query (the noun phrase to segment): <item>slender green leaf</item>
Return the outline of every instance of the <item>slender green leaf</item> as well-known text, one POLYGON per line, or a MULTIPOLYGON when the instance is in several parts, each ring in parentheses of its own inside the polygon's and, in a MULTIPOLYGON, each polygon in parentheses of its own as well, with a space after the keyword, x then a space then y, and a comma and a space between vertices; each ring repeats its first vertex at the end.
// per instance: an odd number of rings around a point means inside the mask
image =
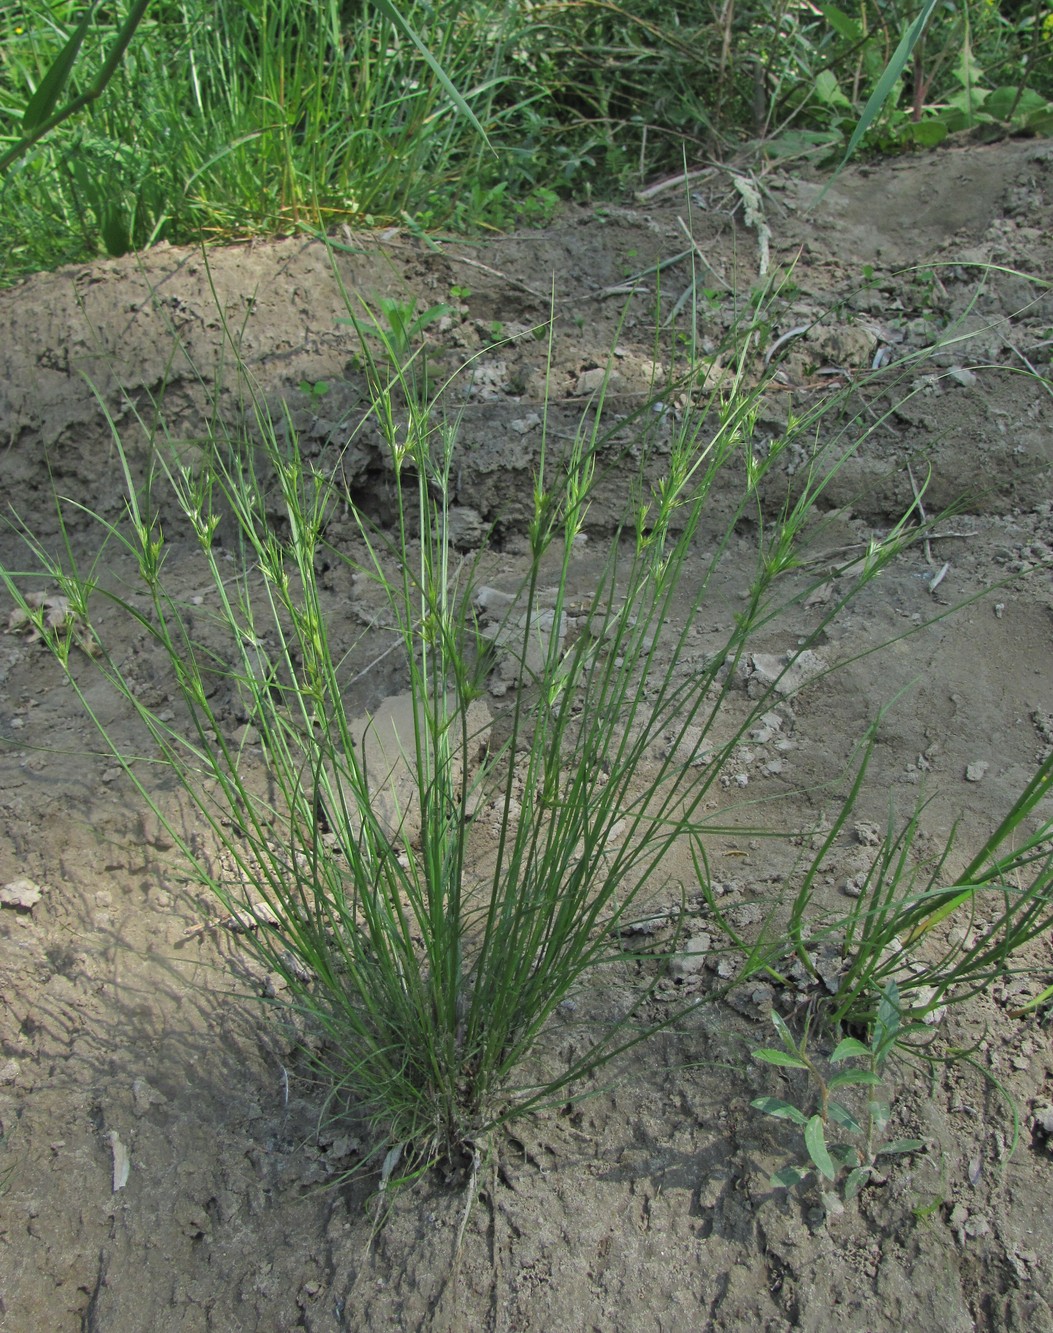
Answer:
POLYGON ((859 1154, 855 1148, 848 1144, 835 1144, 827 1146, 831 1157, 840 1168, 854 1168, 860 1165, 859 1154))
POLYGON ((753 1100, 750 1105, 765 1113, 777 1118, 790 1120, 794 1123, 802 1126, 808 1123, 808 1117, 801 1112, 798 1108, 787 1102, 773 1097, 762 1097, 753 1100))
POLYGON ((846 1070, 833 1075, 828 1082, 828 1087, 832 1089, 837 1087, 866 1085, 871 1086, 880 1085, 881 1080, 878 1075, 868 1070, 846 1070))
POLYGON ((79 23, 42 79, 26 107, 22 119, 22 133, 30 134, 46 121, 54 112, 69 80, 85 37, 91 25, 97 0, 93 0, 84 13, 79 23))
POLYGON ((891 1156, 908 1154, 916 1152, 925 1147, 925 1141, 918 1139, 900 1139, 892 1141, 878 1149, 877 1156, 891 1156))
POLYGON ((865 35, 862 31, 858 22, 839 8, 831 4, 816 0, 815 6, 836 32, 847 41, 857 43, 864 40, 865 35))
POLYGON ((841 1104, 835 1101, 829 1101, 827 1109, 829 1118, 853 1133, 863 1134, 862 1128, 852 1114, 841 1104))
POLYGON ((844 1039, 838 1043, 830 1057, 831 1063, 839 1063, 850 1058, 860 1058, 869 1059, 871 1053, 870 1048, 857 1039, 849 1037, 844 1039))
POLYGON ((912 123, 909 127, 909 137, 910 141, 922 147, 934 147, 945 140, 950 133, 950 129, 944 120, 937 118, 931 118, 912 123))
POLYGON ((898 986, 894 978, 888 981, 884 989, 879 1003, 874 1034, 874 1046, 879 1052, 893 1044, 900 1029, 902 1012, 900 995, 898 986))
POLYGON ((457 110, 462 115, 470 122, 484 140, 488 142, 485 130, 465 100, 455 87, 441 65, 424 43, 422 39, 391 0, 370 0, 370 3, 402 31, 418 49, 457 110))
POLYGON ((847 1177, 844 1186, 844 1196, 847 1201, 854 1199, 872 1174, 870 1167, 860 1166, 852 1170, 847 1177))
POLYGON ((787 1166, 772 1174, 769 1180, 771 1187, 792 1189, 808 1178, 808 1173, 792 1166, 787 1166))
POLYGON ((807 1063, 798 1057, 787 1052, 772 1048, 760 1048, 751 1052, 754 1058, 774 1066, 789 1067, 800 1069, 808 1069, 807 1063))
POLYGON ((866 104, 850 140, 838 171, 846 164, 891 94, 901 76, 937 5, 940 0, 925 0, 920 12, 903 36, 887 66, 866 104))
POLYGON ((805 1144, 812 1162, 826 1179, 833 1180, 836 1176, 836 1170, 825 1141, 825 1127, 822 1117, 816 1114, 809 1119, 805 1127, 804 1134, 805 1144))
POLYGON ((799 1049, 787 1025, 781 1016, 777 1012, 773 1010, 771 1014, 772 1020, 777 1032, 787 1051, 796 1054, 799 1049))
POLYGON ((816 96, 825 106, 842 108, 851 110, 851 104, 848 98, 843 93, 833 72, 829 70, 823 70, 816 78, 814 88, 816 96))

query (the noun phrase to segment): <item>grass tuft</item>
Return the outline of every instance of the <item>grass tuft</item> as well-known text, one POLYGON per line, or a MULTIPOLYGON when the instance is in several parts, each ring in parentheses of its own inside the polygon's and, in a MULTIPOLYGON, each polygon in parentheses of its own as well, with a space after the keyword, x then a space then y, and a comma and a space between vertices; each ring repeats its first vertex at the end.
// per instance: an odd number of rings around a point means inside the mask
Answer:
MULTIPOLYGON (((480 561, 459 556, 453 536, 458 425, 418 371, 430 312, 392 303, 377 311, 348 302, 371 400, 347 447, 374 439, 391 479, 395 518, 381 529, 342 484, 339 457, 316 462, 304 453, 287 410, 272 411, 242 373, 251 418, 235 429, 217 422, 200 456, 190 460, 166 437, 163 403, 155 413, 149 476, 137 483, 120 429, 110 422, 126 485, 126 514, 115 521, 59 501, 63 538, 55 551, 23 529, 33 568, 0 571, 0 579, 49 649, 135 789, 280 986, 337 1098, 374 1122, 374 1160, 408 1177, 440 1159, 475 1161, 489 1137, 511 1118, 551 1101, 655 1029, 644 1008, 663 971, 627 944, 628 926, 670 895, 669 854, 690 846, 705 891, 711 798, 738 748, 839 613, 923 533, 919 498, 886 535, 804 580, 809 528, 832 474, 879 424, 845 416, 835 434, 836 456, 813 443, 825 416, 842 411, 835 395, 760 453, 752 432, 762 386, 747 379, 750 324, 719 390, 705 389, 698 349, 688 349, 693 387, 678 418, 649 405, 631 422, 641 467, 586 602, 571 606, 570 576, 598 483, 614 460, 602 388, 568 447, 558 449, 545 428, 532 493, 521 584, 496 632, 479 621, 480 561), (355 707, 354 636, 334 614, 323 571, 350 571, 382 603, 405 693, 398 708, 362 719, 355 707), (736 674, 761 631, 832 578, 836 590, 775 679, 730 709, 736 674), (688 642, 737 531, 756 534, 749 588, 719 650, 701 659, 688 642), (570 1053, 550 1049, 545 1033, 603 967, 634 997, 576 1031, 570 1053), (178 597, 158 508, 162 493, 179 514, 205 598, 178 597), (116 619, 133 629, 176 708, 150 703, 108 636, 116 619), (98 672, 141 727, 146 746, 132 753, 93 704, 98 672), (804 447, 810 462, 792 497, 773 507, 779 461, 804 447), (516 688, 494 717, 487 684, 496 651, 511 659, 516 688), (175 777, 200 819, 191 836, 171 818, 164 783, 175 777), (42 576, 67 600, 67 616, 55 623, 39 612, 42 576), (87 522, 102 546, 85 561, 70 530, 87 522), (117 555, 137 570, 131 587, 102 576, 117 555)), ((712 914, 741 952, 740 979, 760 971, 782 980, 793 957, 811 971, 816 940, 839 938, 845 965, 827 1009, 833 1021, 900 1033, 949 995, 985 986, 1051 918, 1049 824, 1022 836, 1050 787, 1048 761, 957 883, 941 885, 942 857, 919 889, 910 854, 917 820, 889 835, 863 896, 847 920, 818 922, 812 900, 817 871, 864 784, 876 723, 835 826, 804 873, 785 928, 742 940, 709 896, 712 914), (1002 903, 1002 914, 966 948, 929 955, 924 975, 908 969, 954 914, 981 899, 1002 903)))

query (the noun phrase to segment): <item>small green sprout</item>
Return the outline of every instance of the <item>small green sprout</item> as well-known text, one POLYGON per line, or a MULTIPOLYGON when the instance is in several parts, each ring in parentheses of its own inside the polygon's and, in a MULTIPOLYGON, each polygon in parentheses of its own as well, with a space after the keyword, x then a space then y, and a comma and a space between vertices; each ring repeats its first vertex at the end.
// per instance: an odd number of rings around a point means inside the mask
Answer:
POLYGON ((300 380, 298 387, 308 398, 313 405, 329 392, 330 385, 325 379, 313 382, 305 378, 300 380))
POLYGON ((393 298, 382 298, 377 302, 379 315, 370 314, 364 320, 356 317, 339 318, 336 323, 353 325, 359 331, 378 338, 392 365, 403 369, 418 351, 425 332, 433 323, 456 312, 448 305, 441 302, 418 313, 416 298, 401 300, 393 298))
POLYGON ((876 1092, 868 1092, 865 1111, 860 1118, 831 1094, 847 1087, 881 1088, 884 1068, 893 1048, 914 1028, 903 1028, 897 984, 890 980, 883 993, 868 1044, 849 1036, 840 1041, 828 1058, 828 1065, 842 1066, 851 1061, 861 1062, 854 1067, 840 1068, 826 1075, 808 1051, 808 1026, 798 1042, 777 1012, 771 1016, 783 1048, 761 1048, 752 1052, 754 1058, 777 1068, 806 1070, 817 1088, 819 1105, 810 1112, 789 1101, 769 1096, 755 1099, 750 1104, 771 1117, 788 1120, 802 1129, 809 1165, 805 1167, 789 1164, 771 1176, 771 1185, 788 1189, 807 1182, 815 1171, 820 1182, 834 1183, 844 1171, 843 1197, 851 1200, 877 1172, 877 1159, 913 1153, 926 1146, 920 1139, 899 1139, 884 1143, 880 1141, 890 1118, 890 1105, 876 1092), (833 1124, 857 1142, 830 1142, 828 1136, 833 1124))

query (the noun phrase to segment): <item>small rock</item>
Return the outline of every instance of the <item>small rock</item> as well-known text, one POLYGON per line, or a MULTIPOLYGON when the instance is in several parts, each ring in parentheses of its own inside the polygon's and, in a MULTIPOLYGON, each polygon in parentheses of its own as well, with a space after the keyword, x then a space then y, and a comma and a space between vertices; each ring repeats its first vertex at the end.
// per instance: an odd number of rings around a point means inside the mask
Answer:
POLYGON ((836 1217, 842 1215, 845 1211, 845 1207, 843 1203, 837 1195, 831 1192, 823 1192, 820 1196, 821 1202, 826 1218, 836 1217))
POLYGON ((782 726, 782 719, 777 713, 770 711, 762 716, 757 725, 749 733, 751 741, 757 744, 765 744, 771 739, 772 735, 780 730, 782 726))
POLYGON ((482 543, 486 534, 486 525, 480 513, 472 507, 461 505, 452 505, 448 515, 448 536, 454 547, 460 550, 474 549, 482 543))
POLYGON ((30 912, 42 897, 42 889, 28 878, 19 878, 0 887, 0 906, 14 909, 19 911, 30 912))
POLYGON ((775 997, 774 988, 764 983, 756 985, 733 988, 727 998, 729 1004, 739 1013, 749 1018, 766 1017, 771 1014, 775 997))
POLYGON ((669 974, 675 980, 684 980, 699 973, 705 965, 705 956, 711 948, 711 937, 703 932, 690 937, 685 943, 684 950, 671 958, 669 964, 669 974))
POLYGON ((619 932, 623 937, 633 935, 652 936, 669 924, 670 919, 668 915, 664 913, 641 919, 626 922, 621 925, 619 932))
POLYGON ((882 840, 881 831, 877 825, 869 822, 859 822, 854 825, 854 830, 857 841, 864 846, 878 846, 882 840))
POLYGON ((977 761, 968 765, 965 772, 965 777, 968 782, 974 783, 978 783, 982 781, 989 767, 988 761, 977 761))
MULTIPOLYGON (((1047 1138, 1053 1137, 1053 1103, 1046 1101, 1034 1103, 1033 1110, 1034 1126, 1047 1138)), ((0 1082, 3 1078, 3 1071, 0 1069, 0 1082)))
POLYGON ((516 600, 515 595, 483 584, 476 591, 473 599, 476 609, 492 613, 505 610, 516 600))
POLYGON ((811 650, 805 650, 797 654, 790 652, 779 655, 758 653, 751 655, 750 662, 752 670, 747 687, 750 698, 760 697, 768 688, 773 688, 776 693, 784 696, 794 694, 810 681, 826 672, 829 665, 821 655, 811 650))
POLYGON ((131 1089, 134 1113, 138 1116, 142 1116, 148 1113, 151 1107, 163 1105, 167 1102, 167 1098, 149 1084, 145 1078, 137 1077, 133 1080, 131 1089))
POLYGON ((612 393, 619 392, 624 386, 625 382, 624 377, 617 372, 613 371, 609 372, 600 366, 583 372, 578 378, 574 390, 575 396, 586 396, 600 392, 606 384, 606 393, 612 393))

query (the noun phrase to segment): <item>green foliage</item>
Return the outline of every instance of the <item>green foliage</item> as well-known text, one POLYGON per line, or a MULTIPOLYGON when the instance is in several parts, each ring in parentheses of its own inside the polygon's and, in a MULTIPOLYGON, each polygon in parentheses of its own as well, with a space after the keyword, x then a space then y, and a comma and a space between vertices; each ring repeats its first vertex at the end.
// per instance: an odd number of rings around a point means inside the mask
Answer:
POLYGON ((100 9, 91 27, 82 33, 77 5, 23 4, 16 24, 4 19, 0 70, 0 139, 18 159, 5 181, 5 244, 15 269, 43 265, 54 240, 48 233, 74 232, 81 254, 107 247, 111 253, 162 238, 177 242, 205 235, 281 234, 299 227, 398 219, 406 212, 448 221, 461 183, 496 182, 501 170, 484 132, 500 128, 503 113, 496 103, 506 38, 504 17, 487 7, 366 5, 348 8, 334 0, 307 6, 284 0, 217 6, 202 0, 155 0, 101 96, 77 82, 119 42, 121 9, 100 9), (20 130, 27 106, 41 105, 40 90, 60 62, 81 112, 26 153, 20 130), (75 64, 62 58, 76 36, 81 44, 75 64), (424 26, 428 43, 418 36, 412 18, 424 26))
POLYGON ((808 1023, 799 1041, 794 1038, 785 1021, 774 1010, 771 1015, 782 1047, 754 1049, 753 1058, 777 1069, 805 1071, 818 1099, 813 1111, 808 1101, 792 1102, 767 1095, 753 1100, 751 1106, 776 1119, 788 1121, 800 1128, 809 1166, 786 1165, 770 1177, 772 1186, 792 1188, 816 1178, 823 1192, 843 1176, 842 1191, 849 1200, 877 1173, 880 1160, 916 1152, 925 1146, 921 1139, 882 1140, 891 1115, 888 1101, 880 1095, 889 1056, 917 1025, 904 1023, 897 984, 891 980, 885 987, 866 1043, 852 1037, 841 1038, 824 1062, 836 1070, 831 1074, 808 1050, 808 1023), (832 1096, 844 1089, 865 1089, 865 1106, 861 1111, 832 1096), (836 1141, 830 1141, 831 1130, 837 1135, 836 1141))
POLYGON ((418 350, 427 328, 444 317, 453 314, 453 308, 443 302, 418 312, 416 299, 380 298, 376 303, 380 314, 374 314, 366 308, 364 316, 351 316, 336 320, 341 324, 349 324, 367 338, 375 338, 379 343, 394 372, 404 371, 418 350))
POLYGON ((930 1015, 947 1003, 960 1003, 1016 968, 1023 947, 1053 927, 1053 821, 1040 813, 1053 789, 1053 755, 1041 763, 1006 815, 962 872, 947 884, 944 872, 955 842, 954 830, 937 856, 927 861, 912 856, 920 818, 920 807, 901 829, 889 828, 854 909, 844 926, 843 947, 845 967, 830 1003, 836 1020, 857 1023, 873 1022, 875 994, 896 978, 906 1007, 917 1016, 930 1015))
MULTIPOLYGON (((100 97, 119 67, 125 52, 144 16, 150 0, 135 0, 124 19, 115 28, 110 48, 93 80, 81 91, 65 100, 83 46, 96 18, 98 0, 92 0, 77 21, 27 97, 21 116, 20 133, 0 156, 0 172, 4 171, 49 132, 100 97)), ((16 20, 12 25, 16 39, 24 35, 25 29, 16 20)))
POLYGON ((949 6, 923 0, 902 13, 864 1, 842 7, 824 3, 811 10, 772 10, 770 24, 760 23, 759 46, 765 53, 766 148, 778 157, 807 153, 833 161, 846 159, 858 148, 886 151, 935 146, 951 133, 988 126, 1005 131, 1045 134, 1053 133, 1053 48, 1043 26, 1043 4, 1028 11, 979 0, 949 6))
POLYGON ((265 0, 215 6, 210 0, 156 0, 86 8, 67 0, 25 0, 0 18, 0 163, 8 163, 0 238, 12 273, 103 250, 119 253, 151 243, 391 222, 463 229, 545 222, 560 198, 606 198, 695 160, 722 156, 751 138, 776 157, 814 152, 835 161, 856 147, 886 150, 932 144, 958 129, 993 127, 1037 134, 1053 129, 1053 28, 1042 5, 1014 11, 982 0, 936 7, 930 0, 899 13, 871 0, 808 7, 735 0, 715 10, 689 5, 672 12, 659 0, 549 0, 532 4, 344 4, 265 0))
POLYGON ((315 404, 330 391, 329 381, 321 380, 313 382, 302 378, 297 387, 306 395, 311 403, 315 404))
MULTIPOLYGON (((572 562, 610 442, 602 390, 564 451, 544 436, 525 536, 528 559, 511 610, 492 634, 478 624, 476 563, 456 554, 452 529, 458 429, 416 373, 428 328, 446 309, 394 300, 347 310, 358 333, 372 410, 358 428, 379 442, 392 486, 394 522, 380 530, 342 484, 340 458, 313 461, 302 453, 288 414, 276 420, 245 383, 254 420, 216 431, 193 464, 166 435, 163 403, 140 425, 153 444, 147 481, 137 484, 119 428, 111 423, 128 505, 114 522, 60 500, 59 513, 96 526, 102 545, 86 562, 70 537, 51 548, 23 529, 30 569, 0 568, 0 581, 56 660, 141 799, 154 809, 189 865, 283 987, 335 1095, 373 1120, 375 1157, 417 1170, 440 1157, 471 1157, 505 1121, 550 1101, 648 1033, 643 1004, 662 973, 651 966, 616 1020, 577 1032, 572 1056, 541 1055, 547 1024, 587 979, 613 967, 623 989, 639 963, 622 926, 646 911, 674 845, 692 847, 705 891, 709 796, 782 682, 770 682, 728 728, 726 705, 738 666, 764 628, 832 577, 829 568, 784 592, 784 574, 805 568, 805 537, 838 463, 814 451, 791 504, 772 514, 761 493, 785 450, 809 449, 838 398, 823 401, 759 456, 752 432, 760 386, 747 385, 744 356, 717 394, 690 396, 674 428, 646 402, 635 418, 641 461, 618 536, 609 546, 575 636, 567 632, 572 562), (379 592, 410 703, 381 756, 350 706, 356 631, 334 615, 322 571, 341 566, 379 592), (690 642, 734 533, 757 533, 750 585, 719 650, 698 661, 690 642), (188 605, 175 594, 157 505, 162 492, 182 517, 199 569, 180 573, 199 592, 188 605), (133 628, 160 682, 154 707, 98 629, 120 616, 133 628), (135 752, 109 732, 97 701, 98 673, 142 728, 145 745, 135 752), (507 711, 492 724, 480 709, 495 651, 510 658, 516 683, 507 711), (698 542, 716 485, 738 500, 707 535, 703 562, 698 542), (173 777, 197 809, 192 836, 166 805, 173 777), (65 618, 54 620, 39 601, 43 578, 68 602, 65 618), (139 590, 113 581, 115 550, 132 557, 139 590), (330 538, 338 514, 353 530, 330 538)), ((951 847, 927 866, 912 855, 921 809, 901 831, 891 826, 853 911, 835 920, 815 909, 813 886, 862 789, 879 717, 829 832, 802 871, 789 910, 750 942, 709 905, 741 956, 739 980, 761 972, 805 994, 824 1024, 851 1026, 824 1063, 775 1016, 778 1044, 755 1057, 790 1076, 807 1075, 814 1097, 758 1099, 757 1109, 800 1128, 808 1166, 787 1165, 777 1184, 841 1180, 848 1195, 872 1178, 882 1158, 918 1149, 916 1141, 883 1142, 889 1104, 876 1093, 895 1047, 917 1042, 934 1007, 985 988, 1014 965, 1021 946, 1053 925, 1053 828, 1036 817, 1053 781, 1050 757, 964 871, 948 885, 942 873, 951 847), (816 951, 835 940, 842 964, 819 992, 816 951), (972 929, 952 939, 946 927, 961 915, 972 929)), ((839 612, 920 534, 910 515, 834 571, 838 593, 785 668, 822 638, 839 612)), ((768 321, 761 302, 726 351, 730 362, 768 321)), ((849 417, 852 454, 881 423, 849 417)), ((691 383, 700 370, 698 348, 677 344, 691 383)))
POLYGON ((361 312, 338 319, 338 323, 352 325, 360 337, 367 377, 374 393, 381 397, 396 390, 412 394, 416 402, 421 403, 435 387, 430 383, 425 333, 431 325, 455 312, 451 306, 441 302, 418 312, 417 299, 379 298, 375 312, 363 303, 361 312))
MULTIPOLYGON (((1053 928, 1053 823, 1047 807, 1053 786, 1053 754, 1043 759, 1008 811, 962 871, 952 878, 946 871, 958 838, 955 826, 935 855, 919 856, 917 845, 925 803, 921 800, 906 821, 897 824, 893 813, 848 915, 834 914, 816 904, 816 885, 861 793, 886 706, 866 736, 852 787, 813 855, 800 869, 785 927, 751 942, 734 929, 707 888, 707 902, 715 921, 747 956, 747 973, 761 972, 791 990, 790 969, 801 969, 818 991, 813 997, 827 1021, 872 1031, 888 987, 895 984, 906 1021, 896 1040, 919 1036, 918 1020, 935 1021, 947 1005, 961 1003, 990 987, 999 978, 1024 970, 1023 953, 1027 945, 1053 928), (816 959, 834 953, 839 961, 835 969, 820 969, 816 959)), ((695 851, 703 888, 709 884, 704 847, 695 851)))

